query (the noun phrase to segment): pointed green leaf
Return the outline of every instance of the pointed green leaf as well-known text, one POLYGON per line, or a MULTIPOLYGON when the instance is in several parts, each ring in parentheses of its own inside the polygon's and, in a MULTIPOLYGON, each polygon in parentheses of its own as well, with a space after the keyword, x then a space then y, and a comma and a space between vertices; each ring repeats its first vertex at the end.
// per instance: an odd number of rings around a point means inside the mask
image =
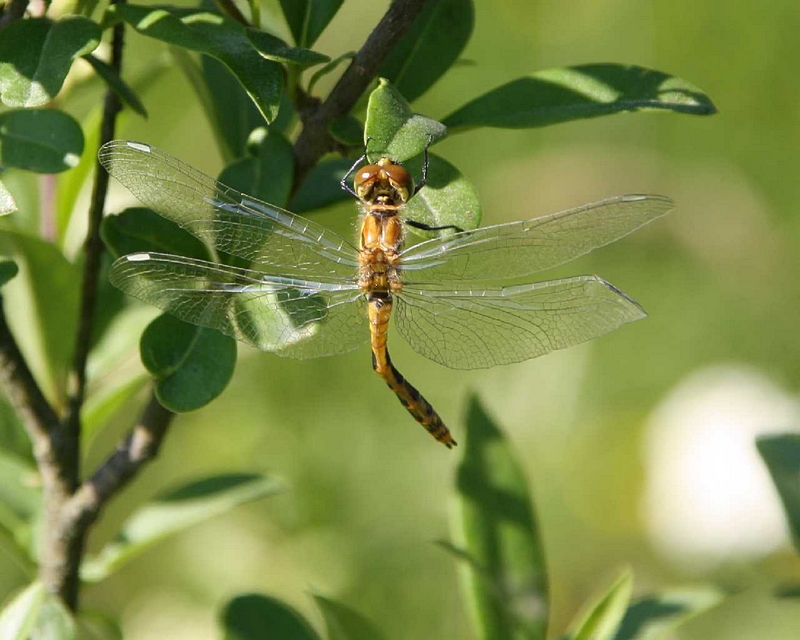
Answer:
POLYGON ((353 200, 352 196, 342 189, 340 182, 353 163, 353 159, 343 158, 330 158, 320 162, 311 170, 305 180, 289 203, 289 209, 296 213, 304 213, 316 210, 346 200, 353 200))
POLYGON ((198 239, 174 223, 145 207, 130 207, 117 214, 107 216, 103 219, 101 227, 101 237, 110 251, 115 257, 138 252, 153 252, 170 253, 193 258, 209 260, 209 254, 204 244, 198 239))
POLYGON ((5 450, 0 450, 0 524, 12 534, 17 544, 26 549, 30 549, 32 525, 40 510, 42 498, 39 476, 35 468, 25 460, 5 450))
POLYGON ((67 114, 53 109, 22 109, 0 113, 0 167, 13 167, 40 173, 57 173, 74 167, 78 164, 84 145, 83 134, 77 122, 67 114))
MULTIPOLYGON (((476 229, 480 222, 482 211, 477 192, 473 184, 467 179, 452 165, 441 157, 430 153, 430 163, 427 183, 417 194, 408 201, 403 211, 404 218, 435 227, 453 225, 463 230, 476 229)), ((417 179, 421 176, 422 160, 418 158, 408 163, 407 167, 417 179)), ((410 231, 427 238, 448 232, 437 231, 427 232, 408 227, 410 231)))
POLYGON ((0 98, 5 105, 13 107, 32 107, 41 106, 53 100, 60 90, 74 59, 93 51, 100 42, 101 34, 99 26, 87 18, 76 16, 68 16, 56 22, 43 18, 19 20, 8 25, 0 31, 0 98))
POLYGON ((330 57, 312 50, 300 47, 292 47, 279 38, 261 30, 248 28, 246 32, 248 38, 257 51, 264 57, 275 62, 293 65, 303 69, 330 61, 330 57))
POLYGON ((378 86, 370 95, 367 111, 364 135, 366 140, 370 139, 368 152, 371 160, 386 155, 396 162, 403 162, 422 153, 427 144, 443 139, 447 134, 447 127, 432 119, 412 112, 408 103, 395 87, 382 77, 378 86))
POLYGON ((280 65, 261 56, 253 47, 247 37, 245 27, 214 13, 201 10, 185 10, 124 4, 109 7, 109 13, 121 17, 140 33, 167 43, 212 56, 225 65, 243 86, 268 123, 274 121, 278 114, 283 84, 283 71, 280 65))
POLYGON ((428 0, 425 7, 406 34, 394 48, 379 71, 380 75, 390 80, 408 101, 413 102, 425 92, 456 62, 471 36, 474 24, 474 9, 472 0, 428 0))
POLYGON ((620 627, 631 597, 633 585, 633 576, 630 569, 624 569, 610 587, 590 599, 572 625, 563 640, 612 640, 620 627))
POLYGON ((2 182, 0 182, 0 217, 14 212, 18 210, 18 208, 12 194, 10 192, 2 182))
POLYGON ((545 639, 548 614, 548 585, 542 544, 527 482, 502 433, 483 409, 477 398, 472 397, 468 411, 465 455, 457 471, 458 511, 453 525, 456 547, 463 550, 474 562, 461 564, 461 583, 478 637, 488 640, 545 639))
POLYGON ((298 46, 307 47, 312 46, 322 32, 335 15, 342 4, 344 0, 280 0, 280 3, 295 42, 298 46))
POLYGON ((757 447, 769 470, 785 510, 791 534, 797 551, 800 552, 800 434, 792 433, 763 436, 757 439, 757 447))
POLYGON ((83 57, 94 69, 97 74, 123 103, 127 105, 142 117, 147 118, 147 111, 139 98, 133 90, 108 63, 93 55, 87 55, 83 57))
POLYGON ((385 636, 370 620, 351 608, 339 602, 315 594, 314 598, 325 620, 328 640, 383 640, 385 636))
POLYGON ((454 131, 462 131, 481 126, 504 128, 531 128, 628 111, 647 110, 667 110, 696 115, 708 115, 716 112, 715 106, 701 90, 686 81, 662 72, 635 66, 606 63, 581 65, 541 71, 505 84, 471 101, 444 119, 444 123, 454 131))
POLYGON ((155 389, 158 400, 166 408, 176 413, 188 412, 201 408, 217 397, 225 389, 233 374, 237 354, 235 340, 214 330, 186 323, 170 315, 164 314, 153 321, 142 335, 140 346, 142 362, 147 369, 156 379, 155 389))
POLYGON ((223 640, 321 640, 309 623, 295 610, 279 600, 259 594, 254 593, 240 595, 230 600, 220 614, 220 622, 223 629, 223 640))
POLYGON ((680 589, 672 589, 645 597, 637 600, 630 605, 613 640, 658 640, 682 623, 715 607, 725 598, 725 594, 718 588, 709 586, 680 589))
POLYGON ((0 287, 4 285, 9 281, 16 276, 19 271, 17 264, 11 260, 0 260, 0 287))
POLYGON ((140 553, 161 540, 214 517, 228 512, 237 506, 284 491, 286 487, 282 481, 276 478, 258 474, 241 473, 213 476, 191 482, 159 496, 136 511, 128 518, 115 538, 103 548, 100 553, 84 562, 81 569, 81 578, 87 581, 96 582, 102 580, 140 553))
POLYGON ((313 90, 317 82, 325 76, 333 72, 342 62, 353 59, 357 53, 353 51, 349 51, 332 60, 315 72, 309 80, 307 92, 309 94, 313 94, 313 90))
POLYGON ((32 632, 47 595, 44 586, 38 581, 31 584, 4 606, 0 614, 0 637, 4 640, 30 640, 32 632))

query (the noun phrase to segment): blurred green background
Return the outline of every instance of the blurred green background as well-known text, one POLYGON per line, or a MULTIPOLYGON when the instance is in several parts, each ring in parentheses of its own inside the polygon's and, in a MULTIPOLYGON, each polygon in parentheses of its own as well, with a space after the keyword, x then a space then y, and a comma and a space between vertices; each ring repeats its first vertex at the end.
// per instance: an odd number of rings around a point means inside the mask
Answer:
MULTIPOLYGON (((675 74, 701 87, 720 111, 707 119, 664 113, 627 114, 534 130, 480 130, 447 139, 436 148, 477 185, 484 207, 483 225, 523 219, 623 193, 661 193, 678 202, 673 214, 613 245, 559 269, 557 275, 597 273, 631 294, 652 317, 583 346, 518 365, 473 372, 450 371, 416 355, 395 332, 390 338, 395 364, 434 404, 459 440, 467 394, 475 390, 512 441, 536 502, 550 570, 554 631, 563 629, 580 603, 628 562, 636 572, 636 593, 711 580, 736 592, 718 608, 681 628, 681 640, 800 638, 797 600, 774 600, 772 590, 800 574, 776 498, 752 443, 756 435, 800 426, 800 341, 796 330, 800 307, 800 215, 800 83, 796 76, 800 7, 794 0, 725 4, 687 0, 566 2, 536 0, 529 2, 476 2, 476 28, 464 56, 474 64, 457 66, 414 106, 421 113, 440 118, 473 97, 533 70, 590 62, 627 62, 675 74)), ((206 409, 179 417, 157 460, 107 511, 90 541, 93 549, 109 539, 134 506, 166 487, 210 472, 259 470, 281 475, 292 487, 286 494, 243 507, 154 547, 101 586, 84 590, 85 605, 120 615, 127 639, 208 639, 217 637, 215 613, 224 601, 241 591, 261 591, 285 599, 321 626, 310 592, 336 597, 375 621, 392 638, 470 638, 470 627, 461 601, 455 562, 432 542, 447 537, 459 451, 447 452, 420 429, 371 370, 369 349, 318 361, 285 360, 240 346, 240 366, 225 393, 206 409)), ((211 174, 223 168, 207 122, 181 72, 169 67, 142 92, 151 118, 126 117, 117 136, 153 143, 211 174)), ((389 3, 348 0, 314 48, 332 56, 358 47, 389 3)), ((165 48, 128 31, 127 77, 137 78, 165 48)), ((355 234, 355 206, 347 202, 314 217, 348 237, 355 234)), ((100 461, 130 424, 122 420, 90 444, 89 466, 100 461)), ((98 102, 99 84, 62 106, 80 117, 98 102)), ((0 556, 0 595, 23 583, 23 576, 0 556)), ((118 367, 138 367, 135 336, 128 329, 118 367)), ((111 211, 134 202, 115 184, 111 211)), ((267 16, 279 16, 277 2, 263 5, 267 16)))

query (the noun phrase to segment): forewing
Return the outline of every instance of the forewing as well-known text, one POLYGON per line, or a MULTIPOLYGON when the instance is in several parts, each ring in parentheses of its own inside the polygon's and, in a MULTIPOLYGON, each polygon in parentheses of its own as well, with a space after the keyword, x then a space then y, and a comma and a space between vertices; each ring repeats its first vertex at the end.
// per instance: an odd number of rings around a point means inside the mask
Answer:
POLYGON ((144 204, 166 218, 173 221, 221 253, 234 255, 266 272, 276 275, 298 275, 308 277, 342 277, 354 275, 358 265, 356 249, 337 234, 311 221, 227 187, 176 158, 148 145, 127 141, 116 140, 103 145, 99 152, 99 160, 109 173, 125 186, 144 204))
POLYGON ((234 338, 263 350, 294 358, 305 359, 347 352, 363 344, 370 336, 362 294, 356 285, 345 283, 336 284, 270 276, 259 272, 193 259, 160 253, 137 253, 121 257, 112 266, 110 277, 112 283, 128 294, 153 305, 189 323, 214 328, 234 338))
POLYGON ((655 195, 625 195, 534 219, 480 228, 426 241, 408 248, 401 255, 401 277, 404 282, 428 283, 517 278, 557 266, 619 239, 671 210, 675 204, 668 198, 655 195))
POLYGON ((647 317, 645 311, 634 301, 611 284, 594 275, 498 288, 448 291, 406 286, 398 296, 394 316, 397 329, 417 352, 443 365, 457 369, 476 369, 523 361, 584 342, 609 332, 627 323, 647 317))

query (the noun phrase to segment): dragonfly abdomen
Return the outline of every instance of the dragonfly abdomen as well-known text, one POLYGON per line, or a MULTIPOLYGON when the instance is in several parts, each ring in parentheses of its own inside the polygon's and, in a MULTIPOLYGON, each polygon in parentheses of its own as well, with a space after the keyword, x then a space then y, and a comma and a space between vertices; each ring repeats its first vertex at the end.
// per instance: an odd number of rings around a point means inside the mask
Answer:
POLYGON ((401 403, 418 422, 438 441, 451 448, 457 444, 437 412, 415 387, 409 383, 393 364, 388 353, 387 342, 388 326, 392 308, 392 302, 389 293, 380 296, 374 295, 369 298, 369 314, 371 337, 373 370, 383 378, 389 387, 397 396, 401 403))

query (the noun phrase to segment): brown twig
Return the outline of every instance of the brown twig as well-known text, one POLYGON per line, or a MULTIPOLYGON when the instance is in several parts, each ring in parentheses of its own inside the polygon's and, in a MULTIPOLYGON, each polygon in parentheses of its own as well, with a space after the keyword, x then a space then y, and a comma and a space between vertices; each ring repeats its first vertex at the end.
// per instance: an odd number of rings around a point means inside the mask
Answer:
POLYGON ((247 19, 238 8, 231 0, 215 0, 215 4, 222 10, 221 11, 245 26, 251 26, 247 19))
POLYGON ((0 29, 17 20, 21 19, 24 15, 29 3, 29 0, 11 0, 0 17, 0 29))
POLYGON ((366 41, 325 100, 304 122, 303 129, 295 144, 295 189, 301 184, 309 172, 322 156, 333 148, 333 141, 329 131, 330 124, 337 118, 349 112, 375 77, 383 61, 408 30, 424 6, 425 0, 394 0, 386 13, 366 41))

